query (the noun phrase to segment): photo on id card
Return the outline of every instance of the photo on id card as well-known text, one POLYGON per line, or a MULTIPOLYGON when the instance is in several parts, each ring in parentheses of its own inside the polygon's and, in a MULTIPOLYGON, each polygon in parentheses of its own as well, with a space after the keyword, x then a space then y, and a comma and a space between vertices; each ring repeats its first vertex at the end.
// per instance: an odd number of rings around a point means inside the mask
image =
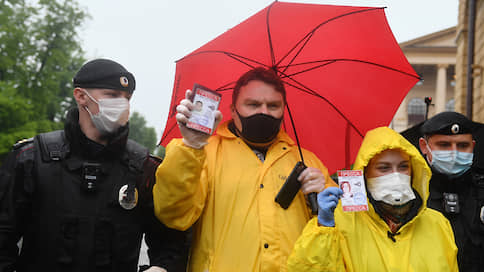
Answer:
POLYGON ((362 170, 337 170, 338 178, 338 183, 340 188, 343 192, 340 199, 343 211, 368 211, 368 206, 366 192, 362 170))
POLYGON ((190 99, 194 105, 192 112, 192 114, 188 120, 186 126, 190 128, 210 135, 213 134, 215 118, 215 113, 219 106, 221 98, 220 94, 210 89, 195 83, 192 89, 192 96, 190 99))

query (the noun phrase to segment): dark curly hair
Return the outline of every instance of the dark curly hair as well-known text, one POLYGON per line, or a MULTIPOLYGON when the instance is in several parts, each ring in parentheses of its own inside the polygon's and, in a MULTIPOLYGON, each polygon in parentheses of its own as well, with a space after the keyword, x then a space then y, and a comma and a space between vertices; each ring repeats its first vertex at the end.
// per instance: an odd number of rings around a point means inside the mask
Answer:
POLYGON ((255 80, 259 80, 273 86, 277 92, 281 93, 283 97, 284 103, 286 103, 286 91, 283 82, 279 76, 277 75, 275 71, 271 69, 267 69, 263 67, 256 67, 243 74, 237 81, 232 95, 232 104, 234 105, 239 95, 241 87, 247 85, 250 81, 255 80))

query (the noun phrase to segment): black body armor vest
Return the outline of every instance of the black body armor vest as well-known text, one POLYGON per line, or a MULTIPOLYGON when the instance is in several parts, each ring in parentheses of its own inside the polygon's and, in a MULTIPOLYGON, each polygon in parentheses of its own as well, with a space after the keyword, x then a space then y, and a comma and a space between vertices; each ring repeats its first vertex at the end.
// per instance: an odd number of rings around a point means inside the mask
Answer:
POLYGON ((25 227, 23 243, 17 271, 74 271, 137 271, 138 260, 143 230, 142 218, 143 214, 138 197, 137 183, 141 178, 144 163, 148 155, 148 150, 129 139, 119 158, 102 158, 94 161, 85 159, 71 152, 63 130, 37 135, 34 140, 34 149, 32 163, 26 163, 32 167, 32 176, 23 177, 32 180, 24 183, 34 187, 27 190, 32 192, 31 219, 25 227), (138 204, 124 207, 120 204, 122 199, 138 204))
POLYGON ((482 271, 484 264, 483 252, 484 246, 484 221, 481 220, 481 212, 484 208, 484 175, 476 168, 472 168, 467 172, 458 178, 452 179, 443 174, 433 172, 429 187, 430 195, 427 203, 429 207, 439 211, 448 219, 452 227, 458 251, 458 262, 460 271, 482 271), (451 194, 456 195, 455 205, 456 209, 447 209, 447 202, 451 200, 446 199, 445 194, 451 194))

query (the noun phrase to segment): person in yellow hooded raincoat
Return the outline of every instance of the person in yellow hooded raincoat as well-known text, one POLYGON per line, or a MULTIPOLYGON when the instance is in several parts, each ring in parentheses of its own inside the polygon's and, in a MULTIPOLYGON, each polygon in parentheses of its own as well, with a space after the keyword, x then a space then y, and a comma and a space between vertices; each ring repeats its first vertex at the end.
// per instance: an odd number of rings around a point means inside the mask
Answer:
POLYGON ((383 271, 458 271, 456 256, 457 250, 449 221, 438 212, 425 206, 429 193, 428 185, 431 173, 425 161, 416 148, 399 134, 387 127, 381 127, 368 132, 364 139, 353 167, 364 171, 369 207, 369 211, 351 212, 343 212, 340 204, 336 206, 342 193, 340 188, 327 188, 318 195, 319 212, 318 217, 311 220, 296 243, 288 262, 289 271, 360 271, 364 272, 383 271))
MULTIPOLYGON (((288 208, 283 210, 274 200, 279 190, 295 165, 300 159, 297 147, 288 135, 280 128, 285 105, 285 89, 280 79, 271 70, 256 68, 246 73, 238 80, 233 92, 232 107, 232 120, 224 123, 218 128, 216 135, 210 137, 184 127, 195 105, 186 98, 177 107, 177 120, 184 139, 174 139, 167 145, 165 158, 157 171, 157 182, 153 189, 155 213, 164 224, 175 229, 185 230, 193 225, 193 238, 188 271, 286 271, 287 259, 296 240, 311 216, 304 195, 313 192, 319 192, 329 185, 336 186, 329 176, 326 168, 314 154, 306 150, 302 150, 307 168, 298 176, 302 184, 301 190, 288 208)), ((217 121, 221 119, 220 112, 216 112, 217 121)), ((187 98, 192 94, 188 90, 187 98)))

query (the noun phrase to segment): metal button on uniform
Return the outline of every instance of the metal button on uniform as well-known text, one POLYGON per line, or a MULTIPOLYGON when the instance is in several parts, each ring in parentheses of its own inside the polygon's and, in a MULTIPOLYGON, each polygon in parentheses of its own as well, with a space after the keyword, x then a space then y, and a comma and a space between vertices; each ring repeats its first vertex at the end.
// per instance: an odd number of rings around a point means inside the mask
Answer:
POLYGON ((269 247, 268 243, 265 243, 264 245, 264 249, 265 247, 266 249, 269 247))
POLYGON ((264 186, 263 184, 260 184, 260 187, 261 189, 265 187, 264 186))

